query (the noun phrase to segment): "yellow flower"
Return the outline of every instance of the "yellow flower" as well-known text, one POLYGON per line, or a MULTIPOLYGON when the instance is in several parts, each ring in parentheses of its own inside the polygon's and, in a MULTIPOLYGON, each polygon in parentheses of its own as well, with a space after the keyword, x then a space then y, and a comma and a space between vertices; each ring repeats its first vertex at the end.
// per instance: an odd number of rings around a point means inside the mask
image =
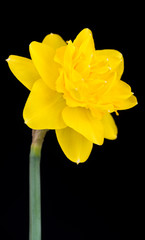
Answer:
POLYGON ((120 80, 124 69, 124 63, 122 54, 115 50, 95 50, 95 47, 92 33, 88 28, 81 31, 73 42, 71 40, 66 42, 58 34, 50 34, 45 37, 42 43, 34 42, 30 43, 30 54, 32 60, 22 57, 12 55, 7 59, 10 69, 19 81, 31 91, 23 111, 23 116, 26 124, 33 129, 55 129, 58 141, 63 151, 70 160, 77 163, 86 161, 91 152, 93 144, 102 145, 104 141, 104 138, 112 140, 117 138, 117 127, 110 113, 120 110, 129 109, 137 104, 137 99, 133 94, 129 85, 120 80))

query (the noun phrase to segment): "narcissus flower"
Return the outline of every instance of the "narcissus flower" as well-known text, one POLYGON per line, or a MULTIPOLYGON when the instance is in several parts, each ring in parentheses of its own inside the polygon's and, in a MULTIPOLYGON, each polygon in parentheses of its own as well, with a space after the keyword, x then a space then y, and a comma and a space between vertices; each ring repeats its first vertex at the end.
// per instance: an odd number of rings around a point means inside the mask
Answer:
POLYGON ((124 70, 124 63, 122 54, 115 50, 95 50, 95 47, 92 33, 88 28, 81 31, 73 42, 71 40, 66 42, 58 34, 50 34, 45 37, 42 43, 34 42, 30 43, 30 51, 31 59, 12 55, 7 60, 10 68, 13 73, 20 82, 31 91, 23 111, 23 116, 26 124, 33 129, 54 129, 59 143, 66 156, 72 161, 77 163, 87 161, 92 149, 93 144, 102 145, 104 141, 104 138, 112 140, 117 138, 117 127, 111 114, 120 110, 128 109, 134 107, 137 103, 137 99, 133 94, 129 85, 120 79, 124 70))

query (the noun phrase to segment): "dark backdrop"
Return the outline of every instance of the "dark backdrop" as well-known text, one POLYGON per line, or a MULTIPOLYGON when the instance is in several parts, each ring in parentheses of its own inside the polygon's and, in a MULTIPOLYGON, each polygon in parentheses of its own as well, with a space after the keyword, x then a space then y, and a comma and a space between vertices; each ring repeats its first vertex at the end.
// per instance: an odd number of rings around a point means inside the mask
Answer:
POLYGON ((142 216, 143 212, 143 192, 144 132, 144 65, 143 20, 141 5, 118 2, 118 7, 110 3, 99 6, 89 2, 78 7, 78 3, 70 2, 65 5, 57 4, 52 5, 41 2, 36 3, 20 3, 16 6, 3 4, 1 19, 0 55, 1 85, 1 133, 0 188, 1 210, 0 214, 2 239, 21 240, 28 240, 29 212, 29 190, 28 174, 29 162, 29 153, 31 141, 31 130, 23 122, 22 113, 29 91, 19 83, 10 71, 5 60, 11 54, 29 57, 28 47, 31 40, 42 41, 46 34, 53 32, 61 35, 65 40, 74 39, 83 28, 87 27, 92 30, 97 49, 117 49, 124 55, 125 63, 125 70, 122 79, 131 85, 133 91, 138 99, 139 105, 132 109, 120 112, 119 116, 114 116, 119 130, 118 139, 114 141, 105 140, 104 145, 100 147, 95 145, 88 161, 83 164, 77 165, 69 161, 62 152, 56 140, 54 131, 48 132, 43 146, 41 168, 42 196, 42 240, 69 239, 82 240, 87 239, 110 240, 131 239, 134 235, 138 240, 143 228, 142 216))

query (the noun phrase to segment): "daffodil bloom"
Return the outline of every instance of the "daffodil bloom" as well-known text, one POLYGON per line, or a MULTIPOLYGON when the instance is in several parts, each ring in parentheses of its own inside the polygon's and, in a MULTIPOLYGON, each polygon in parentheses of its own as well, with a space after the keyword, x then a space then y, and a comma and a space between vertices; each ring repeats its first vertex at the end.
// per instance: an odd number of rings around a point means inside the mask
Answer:
POLYGON ((88 29, 84 29, 78 35, 74 41, 69 41, 65 42, 58 34, 48 34, 41 43, 35 41, 31 43, 29 47, 31 59, 12 55, 7 59, 10 69, 19 81, 31 91, 24 108, 23 115, 26 124, 33 129, 54 129, 59 143, 66 156, 72 161, 77 163, 87 161, 92 149, 93 144, 102 145, 105 139, 113 140, 117 138, 117 127, 111 113, 116 112, 117 115, 119 110, 128 109, 134 107, 137 103, 137 99, 133 94, 129 85, 121 80, 124 69, 124 62, 122 54, 115 50, 96 50, 95 47, 92 32, 88 29))

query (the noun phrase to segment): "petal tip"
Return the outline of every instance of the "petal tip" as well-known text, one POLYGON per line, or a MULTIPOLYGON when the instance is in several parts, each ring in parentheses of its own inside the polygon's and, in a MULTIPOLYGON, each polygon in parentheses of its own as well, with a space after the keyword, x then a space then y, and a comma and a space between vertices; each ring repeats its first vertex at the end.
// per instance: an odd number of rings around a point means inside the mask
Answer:
POLYGON ((11 61, 10 60, 10 56, 6 59, 4 60, 7 62, 11 61))
MULTIPOLYGON (((24 124, 28 125, 26 124, 28 124, 28 120, 26 120, 24 119, 24 124)), ((24 118, 24 116, 22 117, 24 118)))
POLYGON ((114 135, 114 139, 113 140, 117 139, 118 135, 116 135, 118 134, 114 135))
POLYGON ((32 41, 29 45, 29 49, 31 49, 37 45, 38 44, 40 43, 36 41, 32 41))
POLYGON ((76 162, 77 166, 78 165, 82 162, 81 161, 79 158, 76 162))

